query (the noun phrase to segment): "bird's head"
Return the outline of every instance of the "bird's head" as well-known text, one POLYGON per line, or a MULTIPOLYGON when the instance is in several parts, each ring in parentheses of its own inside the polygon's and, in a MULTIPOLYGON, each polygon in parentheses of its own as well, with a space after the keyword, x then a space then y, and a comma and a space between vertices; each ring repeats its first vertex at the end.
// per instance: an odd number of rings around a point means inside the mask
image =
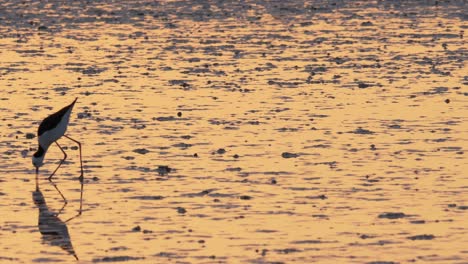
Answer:
POLYGON ((43 165, 43 161, 45 156, 45 152, 43 148, 40 145, 39 148, 37 152, 32 156, 32 162, 33 164, 36 168, 37 169, 43 165))
POLYGON ((43 164, 43 162, 44 156, 39 156, 33 155, 32 160, 33 165, 37 168, 42 166, 43 164))

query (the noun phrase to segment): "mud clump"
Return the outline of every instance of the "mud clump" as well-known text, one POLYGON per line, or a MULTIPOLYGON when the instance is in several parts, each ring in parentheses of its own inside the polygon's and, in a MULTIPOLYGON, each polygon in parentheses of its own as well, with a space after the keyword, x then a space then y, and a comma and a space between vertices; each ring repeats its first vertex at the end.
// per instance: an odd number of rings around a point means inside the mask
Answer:
POLYGON ((435 238, 435 236, 430 234, 428 235, 429 234, 424 234, 422 235, 418 235, 407 237, 408 239, 413 240, 431 240, 435 238))
POLYGON ((299 154, 287 152, 284 152, 280 155, 284 158, 295 158, 299 157, 299 154))
POLYGON ((159 167, 158 165, 157 171, 160 176, 166 175, 170 173, 172 170, 173 169, 168 166, 164 165, 160 165, 159 167))
POLYGON ((378 218, 395 219, 403 218, 409 216, 405 214, 400 212, 386 212, 388 213, 383 213, 378 216, 378 218))
POLYGON ((144 148, 141 148, 133 150, 133 152, 144 155, 150 152, 150 151, 144 148))

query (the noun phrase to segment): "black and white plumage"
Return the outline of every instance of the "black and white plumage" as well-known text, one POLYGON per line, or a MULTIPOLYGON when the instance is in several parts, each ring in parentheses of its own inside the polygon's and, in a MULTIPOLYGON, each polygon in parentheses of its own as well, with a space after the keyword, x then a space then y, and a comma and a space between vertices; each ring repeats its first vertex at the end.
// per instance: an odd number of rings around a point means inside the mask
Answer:
POLYGON ((32 160, 33 165, 36 167, 36 174, 38 173, 39 169, 43 164, 43 161, 46 153, 50 146, 55 142, 56 144, 64 154, 64 158, 63 158, 55 171, 49 176, 49 181, 58 169, 66 159, 67 155, 60 145, 56 141, 63 136, 73 141, 78 144, 80 152, 81 175, 80 178, 82 181, 83 173, 82 163, 81 156, 81 143, 65 135, 68 125, 71 113, 76 102, 78 98, 76 98, 72 103, 65 107, 55 113, 51 114, 42 121, 38 129, 38 140, 39 146, 37 152, 33 155, 32 160))

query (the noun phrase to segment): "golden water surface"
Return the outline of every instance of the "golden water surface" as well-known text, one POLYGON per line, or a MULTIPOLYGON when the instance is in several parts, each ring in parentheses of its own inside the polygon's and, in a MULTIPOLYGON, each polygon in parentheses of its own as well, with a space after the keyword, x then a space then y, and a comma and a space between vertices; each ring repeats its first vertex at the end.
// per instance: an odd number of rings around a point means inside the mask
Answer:
POLYGON ((468 84, 466 31, 468 10, 466 1, 219 1, 211 0, 189 1, 13 1, 0 3, 0 172, 0 263, 78 262, 192 263, 468 263, 468 201, 467 150, 468 84), (69 157, 54 177, 54 183, 68 200, 67 205, 47 178, 64 156, 55 145, 48 150, 37 188, 31 158, 37 147, 37 128, 43 118, 71 102, 78 96, 67 134, 82 142, 85 174, 82 215, 75 217, 80 205, 79 154, 75 143, 65 138, 59 140, 69 157))

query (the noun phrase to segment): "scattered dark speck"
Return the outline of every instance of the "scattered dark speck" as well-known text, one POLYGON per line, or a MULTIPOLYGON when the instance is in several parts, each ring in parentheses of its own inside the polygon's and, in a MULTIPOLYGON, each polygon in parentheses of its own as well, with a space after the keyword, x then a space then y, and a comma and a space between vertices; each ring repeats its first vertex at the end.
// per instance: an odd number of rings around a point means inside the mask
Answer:
POLYGON ((217 153, 219 154, 223 154, 227 151, 225 149, 221 148, 217 150, 217 153))
POLYGON ((351 133, 360 134, 372 134, 375 132, 365 129, 364 129, 360 127, 359 127, 354 131, 351 133))
POLYGON ((284 158, 294 158, 299 157, 299 154, 287 152, 284 152, 280 155, 284 158))
POLYGON ((161 252, 155 255, 155 256, 167 258, 175 257, 178 256, 174 253, 165 252, 161 252))
POLYGON ((326 241, 318 240, 298 240, 291 242, 294 244, 316 244, 327 243, 326 241))
POLYGON ((165 198, 162 196, 133 196, 128 198, 130 199, 147 200, 161 200, 165 198))
POLYGON ((296 252, 300 252, 301 250, 293 248, 288 248, 284 249, 274 250, 281 254, 287 254, 296 252))
POLYGON ((116 256, 114 257, 106 257, 99 259, 96 258, 91 261, 94 262, 121 262, 126 261, 139 260, 144 259, 144 257, 140 257, 122 256, 116 256))
POLYGON ((183 116, 182 115, 182 112, 178 112, 177 115, 179 117, 183 116))
POLYGON ((239 198, 242 200, 250 200, 253 198, 251 196, 245 195, 241 195, 239 198))
POLYGON ((450 103, 450 99, 446 99, 445 102, 445 103, 449 104, 447 103, 450 103))
POLYGON ((142 148, 138 149, 133 150, 133 152, 144 155, 145 153, 146 155, 149 151, 149 150, 142 148))
POLYGON ((370 21, 365 21, 367 22, 363 22, 362 21, 361 26, 373 26, 374 24, 370 21))
POLYGON ((24 158, 26 158, 28 155, 29 151, 27 150, 22 150, 21 152, 21 156, 24 158))
POLYGON ((390 125, 389 128, 394 129, 400 129, 401 127, 401 126, 397 124, 392 124, 394 125, 390 125))
POLYGON ((359 88, 364 89, 362 88, 367 88, 371 86, 370 84, 367 84, 363 82, 359 82, 358 85, 359 88))
POLYGON ((193 147, 191 146, 193 145, 185 143, 181 142, 183 143, 178 143, 171 146, 184 149, 190 148, 188 147, 193 147))
POLYGON ((408 239, 413 240, 431 240, 435 238, 435 236, 430 234, 428 235, 429 234, 424 234, 422 235, 418 235, 407 237, 408 239))
POLYGON ((324 200, 329 198, 325 195, 323 193, 322 195, 314 196, 306 196, 306 198, 311 199, 319 199, 324 200))
POLYGON ((181 207, 177 207, 177 212, 180 214, 185 214, 187 212, 185 208, 181 207))
POLYGON ((25 135, 27 139, 31 139, 35 138, 35 134, 31 133, 26 133, 26 135, 25 135))
POLYGON ((387 212, 389 213, 383 213, 378 216, 380 218, 395 219, 407 217, 408 216, 403 213, 397 212, 398 213, 391 212, 387 212))
POLYGON ((398 262, 388 261, 373 261, 369 262, 366 262, 366 264, 398 264, 398 262))
POLYGON ((141 231, 141 227, 139 226, 137 226, 133 228, 132 231, 135 232, 140 232, 141 231))
POLYGON ((169 117, 159 117, 153 118, 153 120, 160 121, 160 122, 167 121, 172 121, 176 120, 176 118, 172 116, 167 116, 169 117))
POLYGON ((165 175, 171 172, 172 168, 171 168, 168 166, 164 165, 160 165, 157 170, 159 175, 165 175))

